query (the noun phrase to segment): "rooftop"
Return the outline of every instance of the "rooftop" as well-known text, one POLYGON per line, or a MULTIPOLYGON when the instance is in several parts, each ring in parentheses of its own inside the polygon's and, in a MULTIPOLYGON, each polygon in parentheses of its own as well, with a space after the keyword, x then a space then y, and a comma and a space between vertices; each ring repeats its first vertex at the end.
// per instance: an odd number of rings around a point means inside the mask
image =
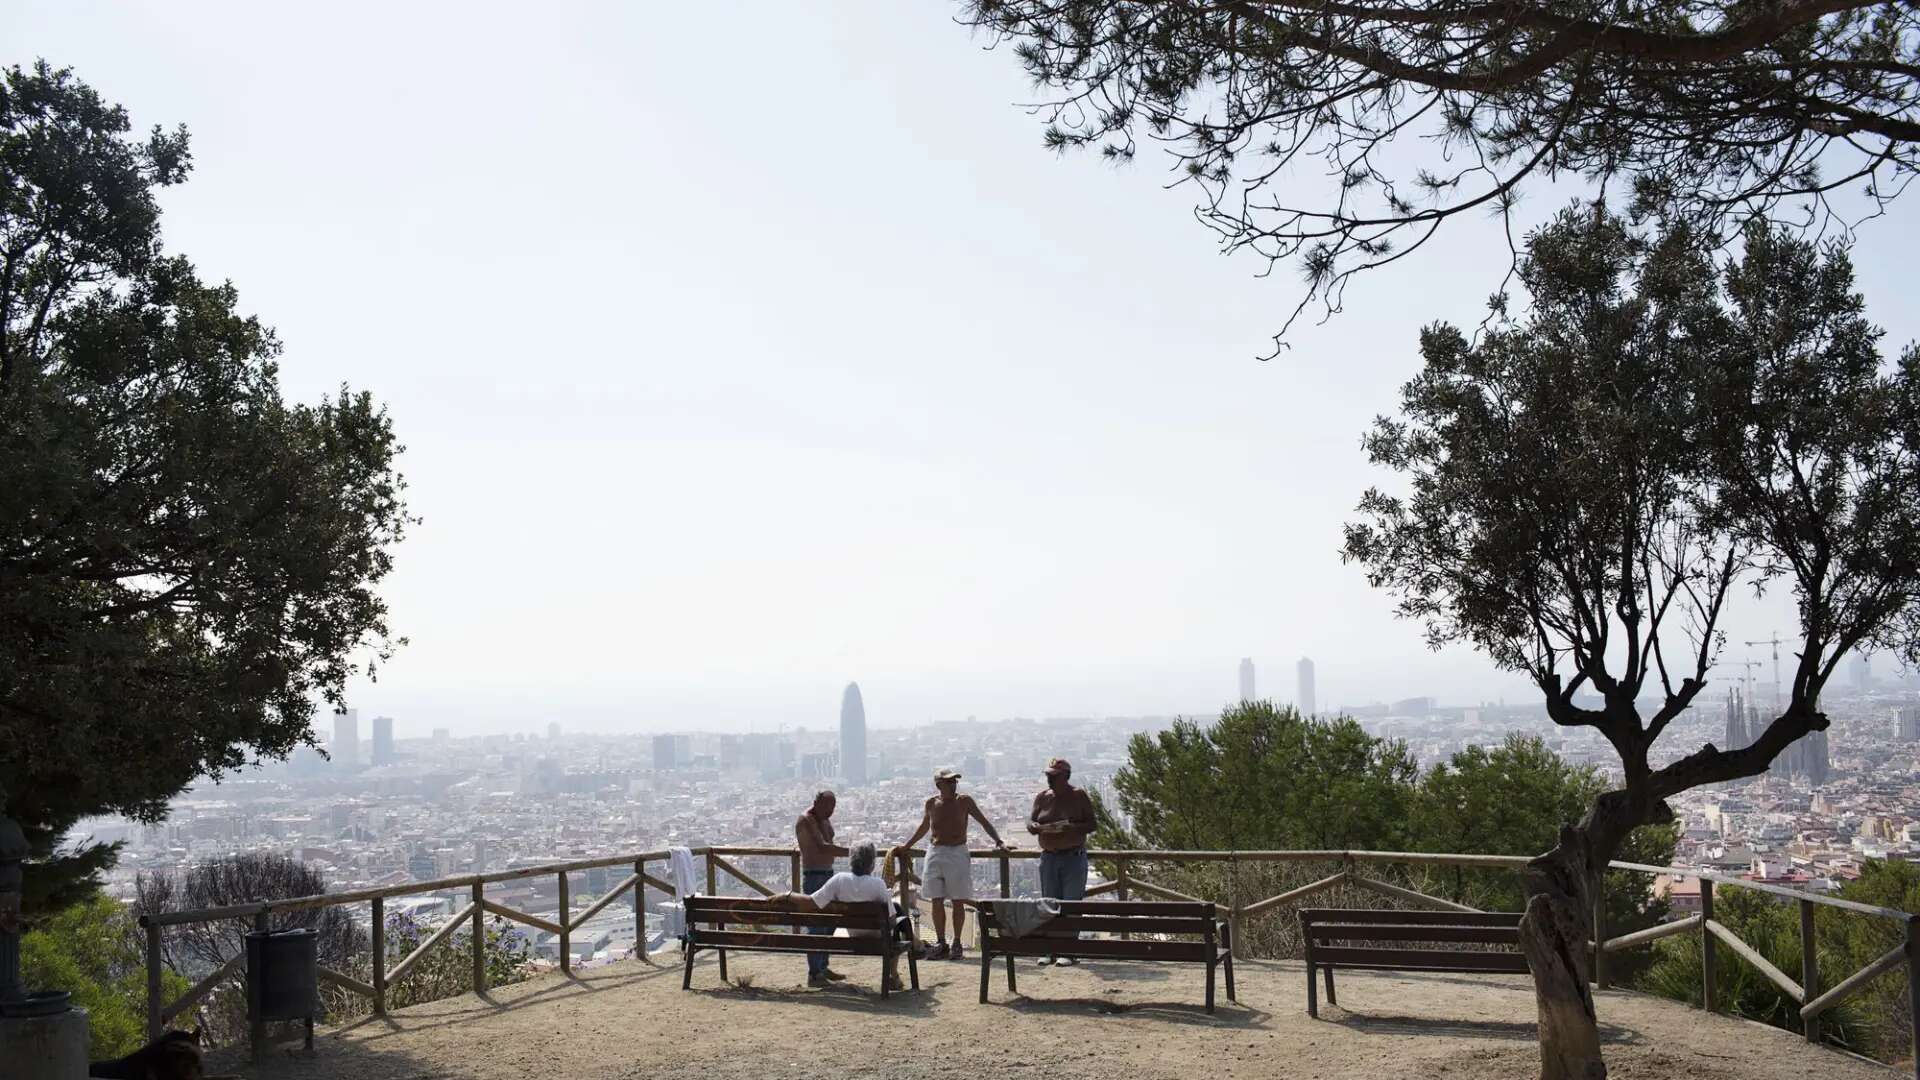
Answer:
MULTIPOLYGON (((799 1077, 979 1078, 1044 1076, 1050 1080, 1183 1077, 1331 1080, 1437 1076, 1453 1080, 1532 1077, 1537 1074, 1533 996, 1526 977, 1341 972, 1339 1008, 1322 1002, 1322 1020, 1306 1017, 1303 964, 1287 961, 1237 961, 1239 998, 1208 1017, 1201 1005, 1203 972, 1196 966, 1089 961, 1078 968, 1021 969, 1018 995, 1009 995, 997 963, 990 1005, 978 1004, 978 963, 921 962, 922 990, 879 999, 877 960, 836 957, 849 981, 831 990, 808 990, 799 956, 736 953, 728 958, 735 985, 723 985, 710 953, 697 958, 691 991, 681 990, 678 952, 667 951, 650 964, 636 960, 433 1002, 321 1033, 312 1057, 284 1043, 256 1067, 214 1060, 210 1071, 232 1069, 253 1080, 384 1080, 650 1077, 665 1080, 733 1080, 799 1077)), ((1809 1044, 1788 1032, 1630 992, 1606 991, 1597 1000, 1609 1067, 1616 1080, 1769 1080, 1818 1076, 1828 1080, 1883 1080, 1897 1073, 1885 1066, 1809 1044)))

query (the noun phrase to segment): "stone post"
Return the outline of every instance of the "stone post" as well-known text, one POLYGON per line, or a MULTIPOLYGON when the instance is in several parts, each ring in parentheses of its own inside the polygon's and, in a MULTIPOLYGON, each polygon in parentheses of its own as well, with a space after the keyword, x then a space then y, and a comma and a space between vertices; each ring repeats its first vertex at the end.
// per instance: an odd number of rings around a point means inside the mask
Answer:
POLYGON ((67 992, 47 991, 28 995, 21 977, 20 946, 23 874, 22 865, 29 851, 22 828, 5 813, 5 790, 0 788, 0 1061, 6 1062, 9 1077, 21 1080, 80 1080, 87 1075, 88 1021, 86 1010, 69 1008, 67 992))

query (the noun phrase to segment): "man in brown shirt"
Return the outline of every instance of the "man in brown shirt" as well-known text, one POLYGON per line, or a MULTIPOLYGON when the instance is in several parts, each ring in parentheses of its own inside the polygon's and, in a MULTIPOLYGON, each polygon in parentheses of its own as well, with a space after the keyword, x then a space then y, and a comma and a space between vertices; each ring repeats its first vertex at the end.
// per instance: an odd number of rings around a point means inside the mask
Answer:
MULTIPOLYGON (((1063 900, 1083 900, 1085 896, 1089 866, 1086 841, 1095 828, 1092 801, 1085 791, 1070 785, 1071 765, 1066 759, 1056 757, 1050 761, 1045 771, 1048 788, 1037 795, 1027 829, 1038 838, 1042 852, 1039 866, 1042 896, 1063 900)), ((1061 966, 1078 963, 1070 958, 1062 957, 1053 962, 1061 966)))
MULTIPOLYGON (((810 894, 820 890, 833 875, 836 857, 848 855, 848 849, 834 844, 834 830, 830 820, 837 804, 837 798, 832 790, 821 790, 816 795, 811 807, 800 815, 796 823, 796 840, 801 859, 803 890, 810 894)), ((842 980, 844 976, 828 968, 828 953, 806 953, 810 984, 817 985, 825 982, 842 980)), ((832 934, 832 927, 808 927, 807 932, 832 934)))
POLYGON ((979 822, 998 849, 1006 846, 992 824, 986 819, 971 796, 957 793, 961 773, 944 767, 935 773, 934 781, 937 794, 927 799, 921 824, 903 846, 910 849, 930 831, 933 845, 922 867, 922 895, 931 901, 936 943, 927 958, 963 960, 964 902, 972 899, 971 863, 966 844, 970 818, 979 822), (955 933, 950 952, 946 935, 945 900, 951 906, 955 933))

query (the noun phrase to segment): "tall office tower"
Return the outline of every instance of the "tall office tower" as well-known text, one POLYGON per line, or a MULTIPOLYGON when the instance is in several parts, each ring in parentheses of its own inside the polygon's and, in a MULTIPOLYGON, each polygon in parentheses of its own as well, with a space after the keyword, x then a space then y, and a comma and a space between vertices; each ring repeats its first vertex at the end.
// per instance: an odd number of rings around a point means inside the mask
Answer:
POLYGON ((1239 700, 1245 702, 1256 700, 1255 671, 1254 664, 1250 658, 1244 658, 1240 661, 1238 670, 1239 692, 1239 700))
POLYGON ((848 786, 864 785, 867 781, 866 726, 862 695, 856 683, 849 683, 843 694, 840 718, 840 776, 848 786))
POLYGON ((375 716, 372 721, 372 737, 371 762, 375 767, 391 763, 394 759, 393 734, 393 718, 385 716, 375 716))
POLYGON ((1743 749, 1749 744, 1743 707, 1737 690, 1730 692, 1727 700, 1723 751, 1733 751, 1743 749))
POLYGON ((329 750, 335 767, 356 768, 359 764, 358 709, 348 708, 335 714, 333 737, 329 750))
POLYGON ((655 735, 653 739, 653 768, 658 771, 674 770, 677 766, 676 753, 676 738, 671 735, 655 735))
POLYGON ((1920 705, 1907 705, 1899 708, 1897 712, 1897 731, 1899 740, 1903 742, 1920 742, 1920 705))
POLYGON ((561 725, 557 722, 550 722, 547 729, 547 736, 549 740, 556 740, 560 737, 561 731, 561 725))
POLYGON ((1315 669, 1311 659, 1302 657, 1297 663, 1297 683, 1296 708, 1302 717, 1311 718, 1317 711, 1315 691, 1315 669))
POLYGON ((1872 683, 1872 677, 1869 657, 1863 652, 1856 651, 1853 657, 1852 674, 1855 693, 1864 696, 1869 693, 1872 683))

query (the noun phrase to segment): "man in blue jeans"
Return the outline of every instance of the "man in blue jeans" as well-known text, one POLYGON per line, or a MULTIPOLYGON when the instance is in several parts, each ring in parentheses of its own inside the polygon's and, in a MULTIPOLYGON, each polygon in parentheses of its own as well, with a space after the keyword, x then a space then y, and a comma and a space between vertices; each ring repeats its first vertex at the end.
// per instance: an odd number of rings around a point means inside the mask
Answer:
MULTIPOLYGON (((1048 788, 1036 797, 1027 830, 1038 838, 1041 851, 1039 870, 1042 896, 1062 900, 1081 900, 1085 898, 1089 865, 1086 841, 1096 827, 1091 800, 1085 791, 1070 784, 1071 766, 1067 760, 1055 757, 1049 762, 1045 772, 1048 788)), ((1048 957, 1039 962, 1066 966, 1078 963, 1076 959, 1048 957)))
MULTIPOLYGON (((821 790, 816 795, 811 807, 798 818, 796 825, 796 840, 801 859, 803 891, 810 894, 819 891, 835 873, 834 864, 837 857, 847 855, 849 849, 833 844, 834 831, 830 820, 838 801, 832 790, 821 790)), ((806 953, 809 986, 818 986, 844 979, 843 975, 828 969, 829 953, 806 953)), ((832 935, 832 927, 807 927, 807 933, 832 935)))

